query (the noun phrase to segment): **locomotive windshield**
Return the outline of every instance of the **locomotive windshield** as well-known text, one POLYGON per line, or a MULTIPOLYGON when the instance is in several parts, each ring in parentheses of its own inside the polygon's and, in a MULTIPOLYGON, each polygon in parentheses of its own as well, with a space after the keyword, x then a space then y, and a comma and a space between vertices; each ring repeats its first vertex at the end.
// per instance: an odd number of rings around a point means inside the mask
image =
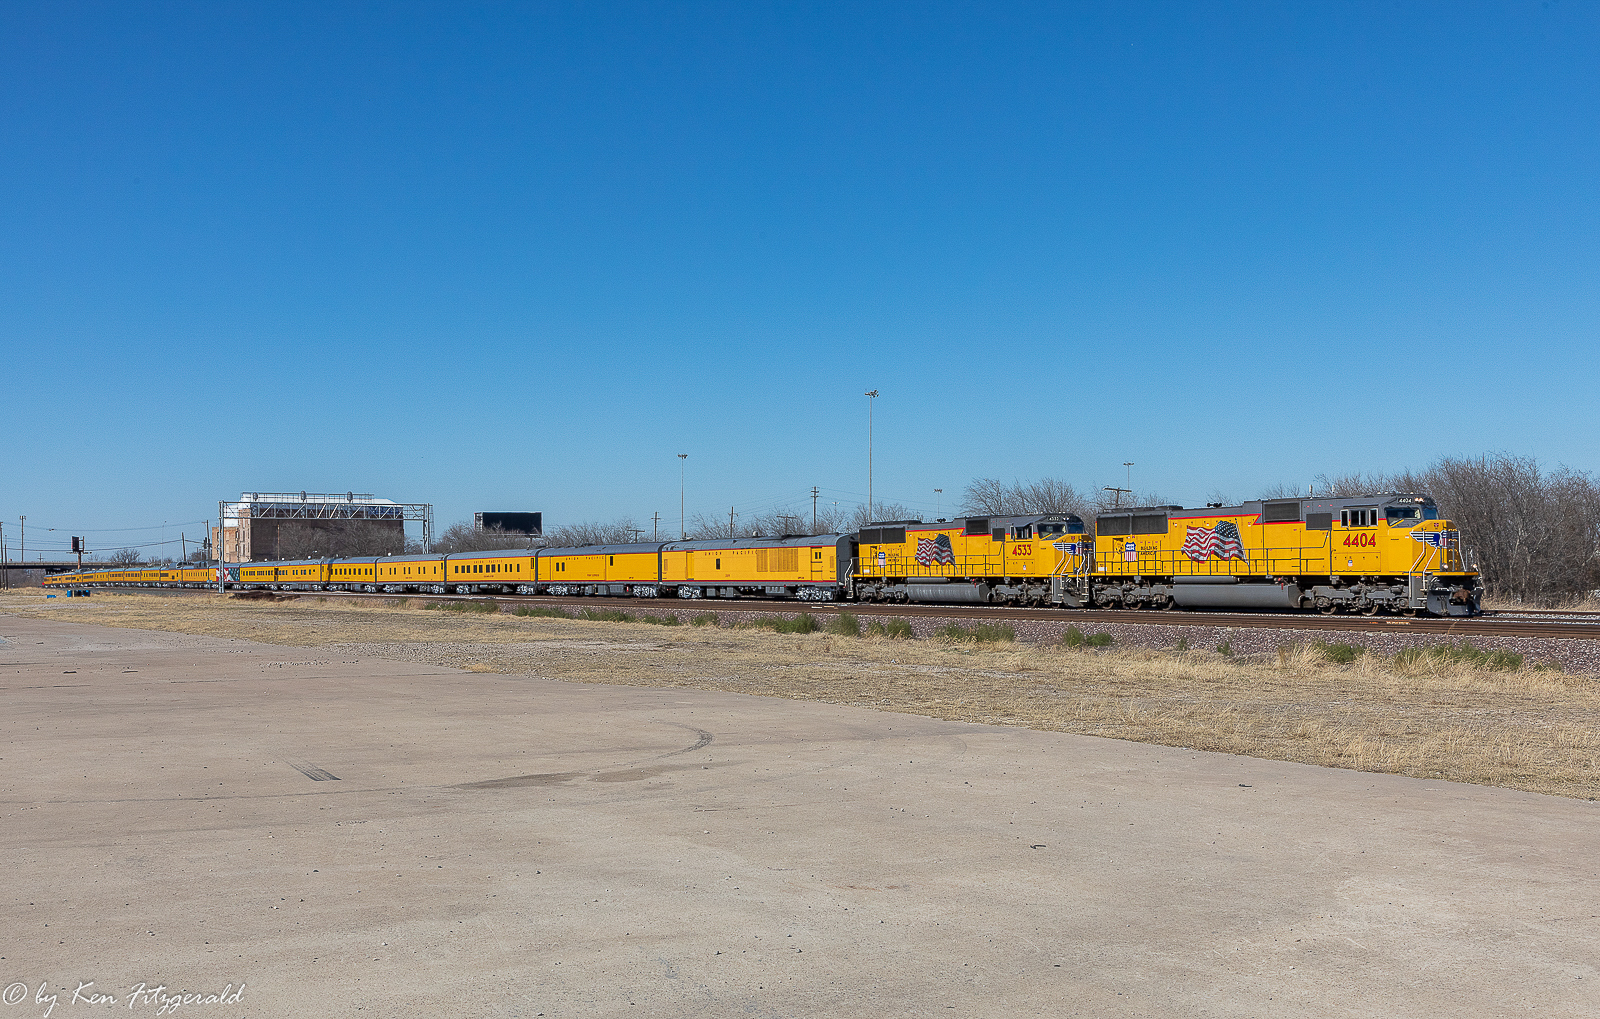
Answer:
POLYGON ((1413 526, 1423 520, 1439 519, 1437 506, 1431 503, 1419 505, 1391 506, 1385 508, 1385 514, 1388 525, 1406 527, 1413 526))
POLYGON ((1076 534, 1084 533, 1084 524, 1076 522, 1041 522, 1036 527, 1041 538, 1048 538, 1070 533, 1076 534))

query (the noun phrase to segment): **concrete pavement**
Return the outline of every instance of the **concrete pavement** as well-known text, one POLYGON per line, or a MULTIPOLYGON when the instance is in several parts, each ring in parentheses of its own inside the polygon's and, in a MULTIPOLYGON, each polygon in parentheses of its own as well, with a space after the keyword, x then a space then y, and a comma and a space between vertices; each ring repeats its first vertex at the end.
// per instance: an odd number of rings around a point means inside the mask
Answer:
MULTIPOLYGON (((85 980, 125 1010, 137 985, 232 996, 234 1001, 184 1004, 175 1014, 203 1016, 1588 1016, 1600 1014, 1600 816, 1590 802, 809 703, 674 689, 574 685, 209 638, 0 617, 0 844, 5 864, 0 1016, 75 1015, 95 1010, 69 999, 85 980)), ((154 996, 132 1001, 132 1014, 156 1014, 154 996)))

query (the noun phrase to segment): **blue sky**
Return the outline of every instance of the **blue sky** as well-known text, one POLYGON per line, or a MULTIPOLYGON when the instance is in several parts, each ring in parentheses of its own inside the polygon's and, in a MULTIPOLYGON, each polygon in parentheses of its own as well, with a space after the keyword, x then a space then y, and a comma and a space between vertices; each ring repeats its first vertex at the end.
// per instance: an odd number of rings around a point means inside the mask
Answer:
POLYGON ((808 507, 813 484, 828 502, 860 503, 867 489, 865 389, 876 388, 874 494, 931 515, 974 477, 1062 477, 1087 490, 1120 483, 1131 459, 1135 487, 1188 505, 1332 472, 1419 467, 1441 455, 1507 451, 1594 472, 1600 156, 1600 7, 1557 0, 1506 4, 13 4, 0 7, 0 358, 11 391, 0 508, 9 545, 17 515, 115 547, 150 533, 107 530, 202 519, 243 490, 361 491, 434 504, 441 526, 482 509, 542 509, 548 522, 678 515, 679 452, 687 452, 689 514, 808 507))

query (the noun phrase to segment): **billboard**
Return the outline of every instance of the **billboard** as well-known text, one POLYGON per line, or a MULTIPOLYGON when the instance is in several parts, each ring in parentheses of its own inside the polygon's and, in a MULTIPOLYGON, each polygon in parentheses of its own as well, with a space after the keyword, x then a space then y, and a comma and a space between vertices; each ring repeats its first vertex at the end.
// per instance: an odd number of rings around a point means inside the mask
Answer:
POLYGON ((478 512, 474 514, 474 528, 479 531, 497 529, 504 532, 535 536, 542 535, 542 512, 511 512, 478 512))

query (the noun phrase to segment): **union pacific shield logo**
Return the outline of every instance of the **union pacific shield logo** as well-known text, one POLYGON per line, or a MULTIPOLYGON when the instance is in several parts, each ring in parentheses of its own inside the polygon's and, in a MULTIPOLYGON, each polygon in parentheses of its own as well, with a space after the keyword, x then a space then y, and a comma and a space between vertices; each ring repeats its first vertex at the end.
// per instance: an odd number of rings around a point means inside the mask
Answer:
POLYGON ((1452 530, 1432 531, 1412 530, 1412 538, 1431 547, 1444 549, 1456 547, 1458 532, 1452 530))
POLYGON ((1240 531, 1235 523, 1224 520, 1210 528, 1193 526, 1187 527, 1187 536, 1181 551, 1197 563, 1214 556, 1220 560, 1234 559, 1248 561, 1242 547, 1240 531))

